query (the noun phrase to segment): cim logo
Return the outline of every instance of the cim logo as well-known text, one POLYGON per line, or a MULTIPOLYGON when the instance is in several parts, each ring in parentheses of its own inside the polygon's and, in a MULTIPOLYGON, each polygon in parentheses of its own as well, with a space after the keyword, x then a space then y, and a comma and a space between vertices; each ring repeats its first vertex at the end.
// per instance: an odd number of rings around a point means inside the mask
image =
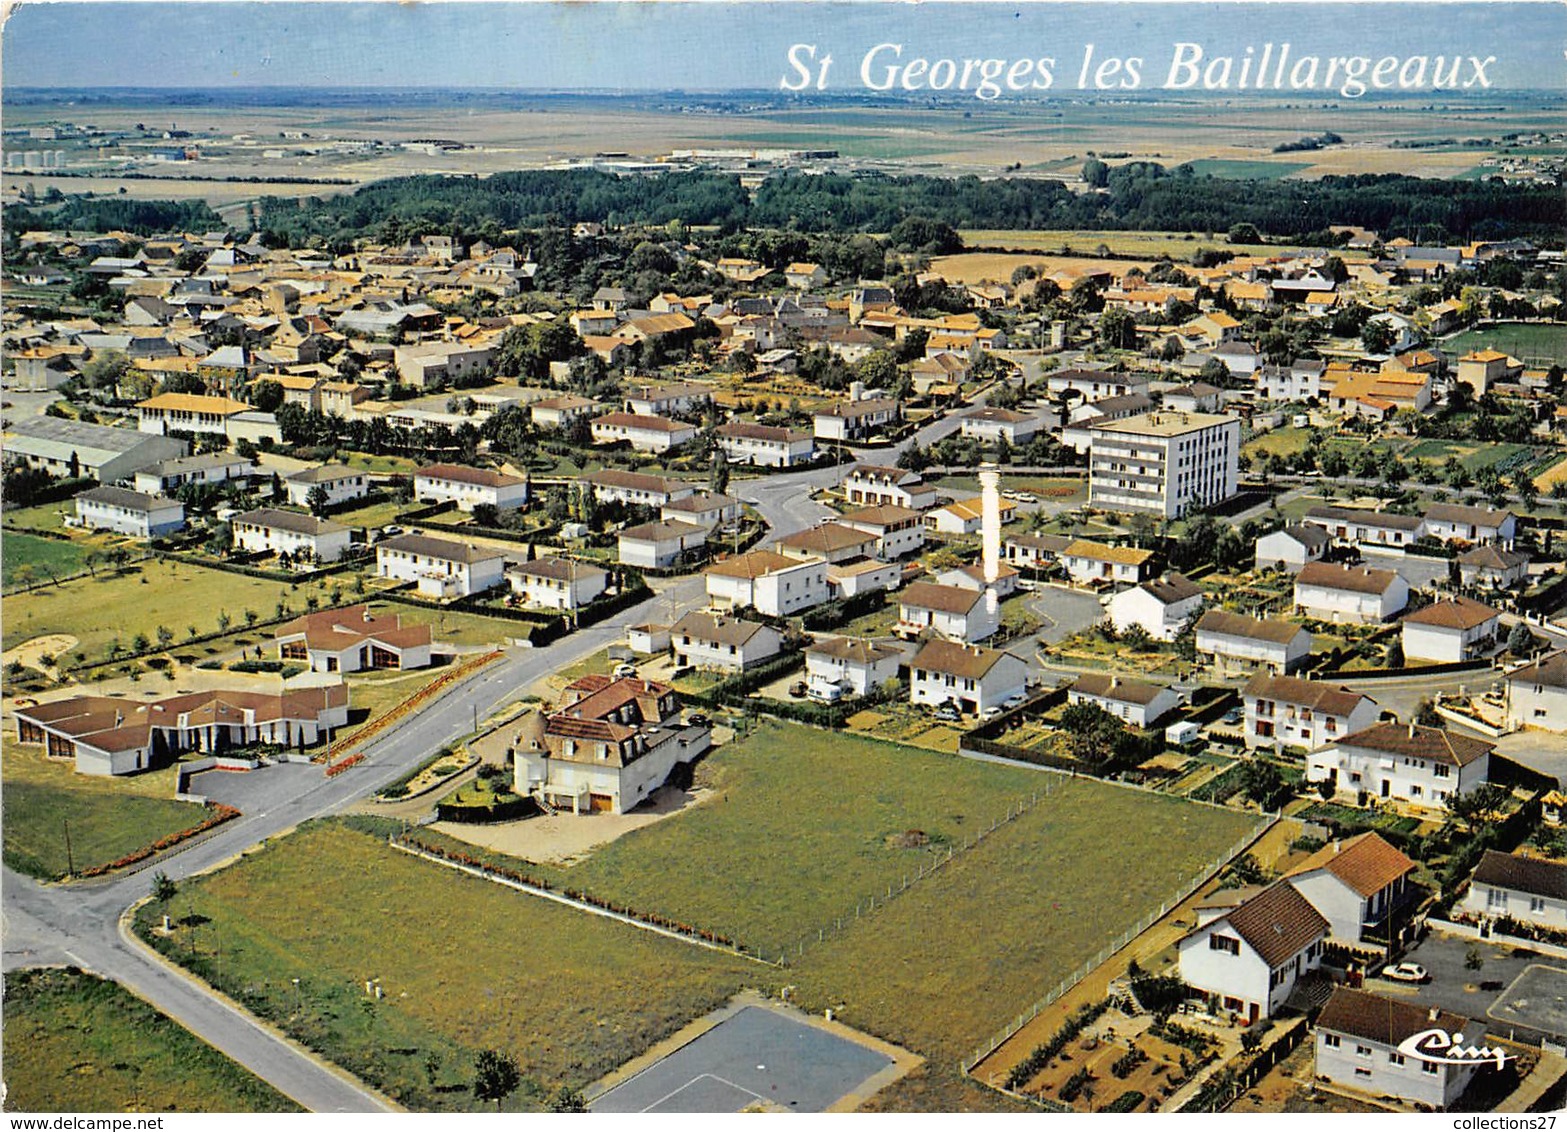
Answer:
POLYGON ((1492 1063, 1499 1069, 1514 1056, 1504 1052, 1500 1047, 1466 1045, 1464 1036, 1457 1032, 1450 1033, 1440 1027, 1433 1027, 1414 1034, 1402 1041, 1397 1048, 1400 1053, 1435 1063, 1455 1065, 1473 1065, 1492 1063))

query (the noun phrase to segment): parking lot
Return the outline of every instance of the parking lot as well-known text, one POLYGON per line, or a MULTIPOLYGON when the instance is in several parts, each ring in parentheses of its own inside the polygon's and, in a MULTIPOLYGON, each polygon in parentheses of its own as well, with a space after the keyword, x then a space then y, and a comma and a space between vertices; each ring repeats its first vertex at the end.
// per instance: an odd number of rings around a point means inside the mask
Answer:
POLYGON ((233 806, 248 815, 265 814, 271 807, 298 797, 302 788, 301 777, 316 782, 325 781, 321 765, 305 763, 279 763, 248 771, 209 770, 191 776, 188 788, 190 793, 203 796, 214 802, 233 806))
POLYGON ((1542 1034, 1559 1038, 1567 1037, 1567 961, 1549 958, 1532 951, 1501 946, 1485 940, 1474 940, 1432 931, 1406 958, 1427 969, 1431 979, 1419 986, 1376 979, 1368 980, 1365 988, 1379 994, 1438 1007, 1484 1023, 1490 1033, 1537 1045, 1542 1034), (1481 962, 1478 970, 1466 966, 1471 947, 1481 962))

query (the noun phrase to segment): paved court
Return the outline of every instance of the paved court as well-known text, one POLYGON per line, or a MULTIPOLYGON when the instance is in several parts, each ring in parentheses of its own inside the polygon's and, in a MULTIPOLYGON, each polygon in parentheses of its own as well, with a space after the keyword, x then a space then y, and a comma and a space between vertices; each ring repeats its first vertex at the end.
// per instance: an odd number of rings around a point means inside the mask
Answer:
POLYGON ((737 1112, 754 1105, 785 1111, 821 1112, 894 1064, 894 1058, 826 1030, 761 1006, 744 1006, 712 1028, 594 1100, 589 1107, 594 1112, 652 1112, 685 1113, 737 1112))
POLYGON ((1531 1028, 1560 1038, 1567 1037, 1567 969, 1539 964, 1530 964, 1499 997, 1488 1012, 1493 1019, 1531 1028))

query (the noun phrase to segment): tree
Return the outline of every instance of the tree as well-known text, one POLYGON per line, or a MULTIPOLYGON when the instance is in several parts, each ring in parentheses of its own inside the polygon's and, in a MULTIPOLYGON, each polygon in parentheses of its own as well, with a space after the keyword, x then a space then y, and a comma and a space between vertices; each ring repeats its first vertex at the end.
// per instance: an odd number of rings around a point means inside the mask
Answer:
POLYGON ((1241 777, 1242 791, 1265 811, 1277 811, 1294 793, 1279 771, 1273 764, 1260 759, 1254 759, 1242 765, 1241 777))
POLYGON ((1378 355, 1387 353, 1395 341, 1395 333, 1385 322, 1368 320, 1361 329, 1360 335, 1362 347, 1367 354, 1378 355))
POLYGON ((1137 343, 1137 335, 1135 318, 1130 312, 1119 308, 1104 311, 1099 320, 1098 333, 1099 340, 1106 346, 1113 349, 1134 349, 1137 343))
POLYGON ((253 626, 259 618, 259 614, 255 610, 247 608, 243 612, 243 617, 247 626, 253 626))
POLYGON ((480 1051, 475 1060, 474 1096, 481 1101, 495 1101, 498 1112, 504 1099, 513 1093, 521 1083, 521 1073, 517 1064, 509 1055, 493 1049, 480 1051))
POLYGON ((132 370, 131 360, 124 352, 113 350, 107 350, 96 354, 82 366, 82 375, 89 389, 107 396, 113 396, 121 383, 125 380, 132 370))
POLYGON ((479 527, 496 528, 500 523, 500 517, 498 508, 495 504, 487 503, 476 503, 472 509, 473 524, 479 527))
POLYGON ((225 609, 220 611, 217 617, 217 622, 220 633, 226 633, 232 623, 232 619, 225 609))
POLYGON ((585 1100, 581 1093, 563 1084, 552 1094, 547 1103, 547 1111, 559 1113, 572 1112, 588 1112, 585 1100))
POLYGON ((260 412, 274 413, 283 404, 284 390, 278 382, 268 379, 256 381, 251 387, 249 393, 249 401, 260 412))
POLYGON ((1515 624, 1508 637, 1507 642, 1508 651, 1516 655, 1525 655, 1534 647, 1535 639, 1532 633, 1524 622, 1521 621, 1515 624))
POLYGON ((1091 158, 1084 162, 1081 172, 1081 176, 1083 183, 1091 187, 1102 188, 1108 186, 1110 169, 1106 163, 1096 158, 1091 158))
POLYGON ((1470 830, 1492 823, 1500 817, 1510 794, 1506 789, 1494 784, 1487 783, 1466 794, 1452 793, 1446 801, 1450 818, 1459 821, 1470 830))
POLYGON ((1466 970, 1480 971, 1484 964, 1484 958, 1478 944, 1471 943, 1465 950, 1464 966, 1466 970))
POLYGON ((1259 244, 1263 242, 1261 234, 1255 224, 1243 222, 1234 225, 1228 230, 1227 237, 1228 241, 1233 244, 1259 244))
POLYGON ((306 497, 306 504, 312 514, 319 518, 325 515, 329 502, 329 492, 324 484, 315 484, 308 491, 306 497))
POLYGON ((169 627, 159 624, 155 630, 155 634, 160 648, 167 649, 174 639, 174 633, 169 627))
POLYGON ((177 884, 164 872, 159 870, 152 876, 151 893, 153 898, 162 908, 165 914, 170 903, 178 893, 177 884))

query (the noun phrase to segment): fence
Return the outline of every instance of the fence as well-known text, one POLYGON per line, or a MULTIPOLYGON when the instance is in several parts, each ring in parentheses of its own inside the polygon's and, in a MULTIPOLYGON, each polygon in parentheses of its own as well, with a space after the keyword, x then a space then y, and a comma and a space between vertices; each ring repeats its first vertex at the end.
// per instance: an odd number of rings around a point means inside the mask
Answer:
POLYGON ((455 683, 464 679, 480 668, 504 656, 502 652, 495 650, 464 662, 442 675, 351 736, 331 744, 323 756, 329 775, 334 773, 335 761, 341 755, 366 742, 422 704, 440 695, 455 683))
POLYGON ((1269 819, 1265 824, 1252 830, 1223 853, 1200 869, 1171 897, 1105 946, 1100 952, 1064 978, 1044 996, 1016 1017, 1011 1024, 996 1033, 959 1064, 965 1076, 1036 1018, 1043 1011, 1063 996, 1095 970, 1190 896, 1260 836, 1277 819, 1269 819))

